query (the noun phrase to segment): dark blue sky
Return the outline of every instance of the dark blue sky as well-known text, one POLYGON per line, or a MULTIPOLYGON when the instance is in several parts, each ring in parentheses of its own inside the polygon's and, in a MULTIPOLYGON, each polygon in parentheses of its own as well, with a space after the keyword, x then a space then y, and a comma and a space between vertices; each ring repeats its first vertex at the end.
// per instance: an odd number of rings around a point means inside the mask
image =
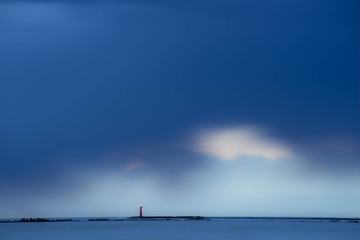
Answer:
MULTIPOLYGON (((198 146, 213 137, 197 137, 200 130, 219 135, 224 128, 229 133, 222 142, 231 141, 225 146, 239 146, 232 142, 231 132, 255 149, 263 154, 233 149, 224 151, 236 152, 235 164, 240 164, 250 157, 271 158, 268 148, 276 149, 278 155, 297 163, 283 171, 301 171, 301 181, 311 181, 313 177, 323 179, 325 185, 332 185, 344 181, 343 185, 359 184, 360 105, 359 100, 359 0, 270 1, 201 0, 55 1, 14 1, 0 2, 0 182, 0 194, 8 196, 5 205, 24 194, 33 200, 38 193, 45 197, 72 194, 79 189, 93 188, 86 178, 78 179, 85 172, 101 175, 104 169, 117 169, 114 174, 132 183, 146 179, 160 179, 161 196, 173 196, 167 185, 182 189, 188 186, 189 172, 200 171, 207 174, 208 181, 194 180, 200 189, 218 176, 210 167, 225 155, 223 148, 210 144, 203 148, 198 146), (270 144, 274 140, 282 142, 281 148, 270 144), (255 129, 265 129, 266 134, 258 134, 255 129)), ((2 216, 39 215, 60 215, 50 209, 40 214, 30 207, 18 212, 11 210, 2 216)), ((311 215, 350 215, 354 208, 337 213, 330 207, 311 215)), ((301 197, 321 202, 328 192, 315 199, 304 190, 301 197)), ((347 196, 353 201, 359 200, 359 193, 350 189, 347 196)), ((141 202, 147 200, 125 191, 131 200, 141 202)), ((205 208, 203 214, 228 215, 227 209, 207 213, 205 208)), ((288 214, 274 211, 267 214, 300 215, 297 211, 289 210, 288 214)), ((117 215, 127 215, 130 211, 120 208, 117 215)), ((259 170, 248 168, 250 176, 257 175, 259 170)), ((211 192, 215 199, 218 193, 215 187, 211 192)), ((192 192, 185 192, 185 196, 192 197, 192 192)), ((260 214, 255 209, 249 215, 260 214)), ((99 209, 98 215, 108 213, 99 209)), ((77 214, 91 214, 85 210, 77 214)), ((178 212, 184 213, 185 204, 178 212)), ((273 169, 266 165, 260 169, 273 169)), ((285 176, 280 183, 288 181, 285 176)))

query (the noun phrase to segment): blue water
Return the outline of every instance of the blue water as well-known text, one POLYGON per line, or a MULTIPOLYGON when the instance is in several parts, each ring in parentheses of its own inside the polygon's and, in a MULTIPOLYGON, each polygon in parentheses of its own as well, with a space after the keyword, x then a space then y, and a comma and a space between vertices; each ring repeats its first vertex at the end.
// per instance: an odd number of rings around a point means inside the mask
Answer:
POLYGON ((230 219, 222 218, 220 219, 192 221, 116 221, 88 222, 90 221, 64 222, 26 223, 0 223, 0 239, 3 240, 49 240, 118 240, 123 239, 130 240, 153 239, 159 240, 186 239, 190 240, 213 239, 225 240, 244 239, 309 240, 315 239, 334 240, 358 240, 360 235, 360 224, 351 222, 336 222, 317 220, 312 221, 297 219, 230 219))

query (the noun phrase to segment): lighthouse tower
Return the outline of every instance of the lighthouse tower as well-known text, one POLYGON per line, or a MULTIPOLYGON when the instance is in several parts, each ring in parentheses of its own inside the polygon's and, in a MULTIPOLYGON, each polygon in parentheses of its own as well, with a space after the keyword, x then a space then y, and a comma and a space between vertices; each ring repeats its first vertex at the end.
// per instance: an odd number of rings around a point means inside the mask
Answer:
POLYGON ((140 207, 140 217, 144 217, 142 215, 142 208, 143 208, 141 204, 140 207))

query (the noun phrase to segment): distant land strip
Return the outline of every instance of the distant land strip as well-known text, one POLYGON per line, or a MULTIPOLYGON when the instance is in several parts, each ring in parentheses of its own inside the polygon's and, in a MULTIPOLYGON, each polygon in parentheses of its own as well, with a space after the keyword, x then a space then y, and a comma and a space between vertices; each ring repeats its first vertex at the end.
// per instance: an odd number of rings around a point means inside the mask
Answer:
POLYGON ((129 217, 116 218, 114 217, 110 218, 106 217, 102 218, 32 218, 10 219, 0 219, 0 223, 12 223, 47 222, 66 222, 103 221, 161 221, 192 220, 220 221, 223 220, 243 220, 266 221, 275 221, 284 220, 305 222, 312 221, 342 222, 355 223, 360 223, 360 218, 327 218, 295 217, 214 217, 192 216, 145 216, 141 217, 137 216, 129 217))

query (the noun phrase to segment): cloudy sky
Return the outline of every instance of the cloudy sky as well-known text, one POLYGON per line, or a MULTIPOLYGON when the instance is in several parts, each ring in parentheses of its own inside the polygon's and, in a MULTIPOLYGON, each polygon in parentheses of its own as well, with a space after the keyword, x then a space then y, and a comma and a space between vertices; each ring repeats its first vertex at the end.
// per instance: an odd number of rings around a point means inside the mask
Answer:
POLYGON ((127 216, 138 215, 138 204, 144 204, 144 215, 264 216, 335 217, 360 217, 360 159, 359 44, 359 0, 271 0, 60 0, 1 0, 0 8, 0 218, 21 217, 60 217, 127 216))

